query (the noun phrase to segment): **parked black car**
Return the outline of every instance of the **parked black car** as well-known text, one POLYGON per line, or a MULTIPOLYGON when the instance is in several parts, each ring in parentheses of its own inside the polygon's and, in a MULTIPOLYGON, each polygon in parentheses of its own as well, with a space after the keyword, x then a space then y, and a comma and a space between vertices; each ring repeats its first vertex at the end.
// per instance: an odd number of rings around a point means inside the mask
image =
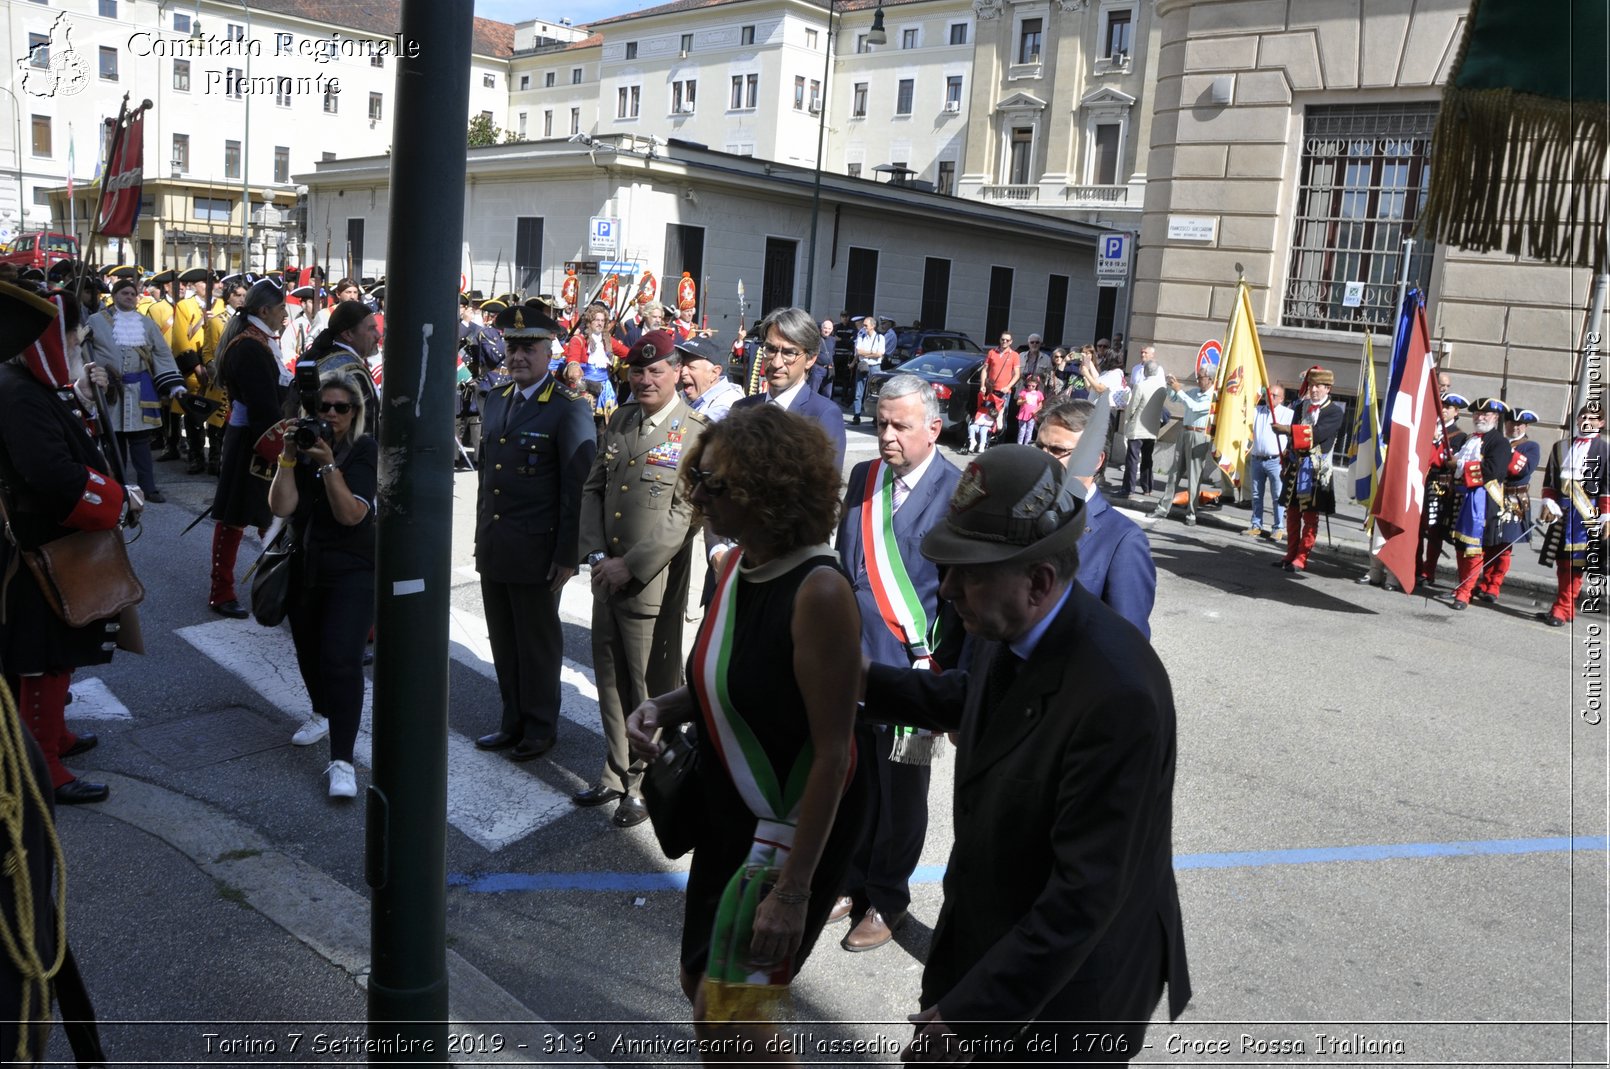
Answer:
POLYGON ((902 330, 897 333, 897 345, 894 353, 885 353, 882 364, 883 369, 891 369, 917 356, 936 351, 955 352, 983 355, 983 351, 966 333, 940 330, 902 330))
POLYGON ((867 405, 872 408, 883 385, 896 374, 911 373, 927 381, 934 387, 939 403, 944 433, 958 427, 965 436, 965 428, 976 406, 981 381, 984 357, 981 352, 952 349, 926 352, 909 360, 895 369, 875 371, 867 379, 867 405))

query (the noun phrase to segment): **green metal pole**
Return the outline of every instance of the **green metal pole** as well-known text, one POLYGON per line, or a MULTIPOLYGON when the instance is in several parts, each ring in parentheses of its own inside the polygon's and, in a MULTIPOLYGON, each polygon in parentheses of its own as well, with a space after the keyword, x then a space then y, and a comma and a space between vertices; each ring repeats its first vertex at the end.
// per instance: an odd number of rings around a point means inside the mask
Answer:
POLYGON ((458 152, 468 111, 472 8, 468 0, 402 0, 393 128, 387 259, 390 269, 378 511, 377 628, 373 731, 373 783, 368 794, 366 868, 372 898, 369 1028, 377 1049, 370 1061, 445 1061, 448 1012, 445 926, 446 720, 448 696, 448 635, 458 271, 457 256, 443 253, 461 248, 466 158, 458 152))

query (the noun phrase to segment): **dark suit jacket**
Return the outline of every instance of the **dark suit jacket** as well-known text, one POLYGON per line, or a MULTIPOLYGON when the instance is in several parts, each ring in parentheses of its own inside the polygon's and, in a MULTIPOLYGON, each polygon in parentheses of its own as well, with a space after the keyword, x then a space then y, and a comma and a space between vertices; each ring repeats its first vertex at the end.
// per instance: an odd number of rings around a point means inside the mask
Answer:
POLYGON ((1156 572, 1146 535, 1138 525, 1110 506, 1098 489, 1091 488, 1085 530, 1078 543, 1079 559, 1078 582, 1150 638, 1149 615, 1155 602, 1156 572))
MULTIPOLYGON (((940 609, 938 568, 920 554, 922 537, 945 517, 949 502, 962 473, 936 449, 927 471, 893 516, 897 548, 931 623, 940 609)), ((861 529, 865 483, 870 460, 857 465, 850 474, 843 515, 836 543, 842 564, 850 577, 860 610, 862 626, 862 650, 878 663, 902 666, 910 665, 910 656, 882 618, 871 589, 861 529)))
MULTIPOLYGON (((1000 643, 974 639, 969 672, 926 673, 873 664, 867 686, 867 709, 916 726, 960 731, 955 777, 954 844, 944 880, 944 899, 923 978, 922 1007, 937 1005, 946 1022, 1000 1022, 958 1032, 1009 1037, 1026 1021, 1117 1022, 1149 1019, 1164 980, 1168 980, 1170 1016, 1177 1017, 1191 996, 1180 911, 1172 864, 1172 802, 1176 757, 1175 714, 1167 672, 1142 635, 1076 583, 1051 627, 991 709, 983 708, 985 674, 1000 643)), ((1071 1033, 1097 1030, 1069 1023, 1058 1027, 1071 1033)))
MULTIPOLYGON (((846 434, 842 412, 833 401, 811 390, 808 382, 803 382, 800 390, 790 403, 788 411, 814 420, 822 426, 835 450, 835 461, 841 470, 846 450, 846 434)), ((751 406, 765 404, 767 395, 764 391, 734 402, 733 412, 751 406)))
POLYGON ((578 537, 582 490, 597 449, 591 402, 584 393, 573 396, 549 380, 518 408, 511 422, 509 414, 516 387, 512 384, 487 396, 480 453, 475 550, 477 571, 488 581, 510 583, 542 583, 552 563, 573 568, 579 564, 578 537))

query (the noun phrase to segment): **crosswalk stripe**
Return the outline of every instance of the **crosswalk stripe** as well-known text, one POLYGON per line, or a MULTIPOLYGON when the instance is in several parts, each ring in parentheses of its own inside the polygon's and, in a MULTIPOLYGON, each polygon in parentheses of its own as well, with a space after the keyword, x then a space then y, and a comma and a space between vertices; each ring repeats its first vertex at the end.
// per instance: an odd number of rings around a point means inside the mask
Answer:
MULTIPOLYGON (((576 811, 567 794, 516 768, 499 755, 477 750, 470 739, 451 731, 447 735, 448 798, 447 815, 450 824, 493 853, 565 815, 576 811)), ((289 633, 281 629, 265 629, 245 621, 223 620, 179 629, 177 633, 199 651, 234 674, 292 721, 300 723, 308 706, 306 694, 296 670, 295 650, 289 633)), ((372 684, 366 679, 363 711, 355 752, 356 764, 371 766, 371 728, 372 684)))
POLYGON ((126 706, 114 695, 102 680, 97 677, 86 677, 80 676, 73 679, 71 685, 72 702, 67 708, 67 718, 75 720, 132 720, 132 715, 126 706))
MULTIPOLYGON (((479 614, 451 607, 449 632, 450 652, 453 659, 495 682, 496 674, 485 620, 479 614)), ((566 658, 561 668, 562 703, 560 716, 588 730, 601 735, 602 728, 597 705, 598 695, 592 669, 566 658)))

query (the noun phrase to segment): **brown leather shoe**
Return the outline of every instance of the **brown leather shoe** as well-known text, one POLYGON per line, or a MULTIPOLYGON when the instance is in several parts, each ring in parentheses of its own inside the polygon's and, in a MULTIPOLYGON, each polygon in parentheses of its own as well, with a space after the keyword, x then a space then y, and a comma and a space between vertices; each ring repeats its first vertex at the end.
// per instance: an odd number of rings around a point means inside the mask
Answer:
POLYGON ((853 952, 862 952, 876 949, 890 942, 893 938, 894 932, 907 916, 904 912, 893 918, 891 922, 886 920, 880 912, 874 908, 869 908, 860 921, 841 941, 841 945, 845 950, 853 952))
POLYGON ((827 923, 833 923, 845 919, 850 913, 853 907, 853 899, 849 896, 840 896, 836 900, 833 908, 828 915, 827 923))

